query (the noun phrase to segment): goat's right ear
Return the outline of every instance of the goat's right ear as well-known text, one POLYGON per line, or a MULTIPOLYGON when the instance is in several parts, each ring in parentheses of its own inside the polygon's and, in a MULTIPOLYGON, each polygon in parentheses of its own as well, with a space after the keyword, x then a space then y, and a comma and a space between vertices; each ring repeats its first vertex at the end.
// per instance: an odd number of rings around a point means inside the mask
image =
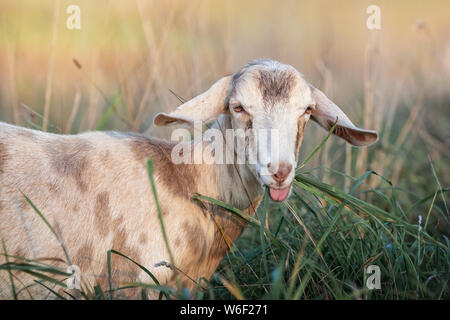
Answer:
POLYGON ((226 111, 226 100, 232 81, 232 76, 227 76, 220 79, 205 92, 184 103, 172 112, 168 114, 164 113, 158 113, 154 119, 154 124, 157 126, 162 126, 170 124, 182 123, 192 125, 198 121, 205 123, 215 120, 223 113, 226 111))
POLYGON ((342 110, 327 97, 323 92, 316 88, 312 87, 312 96, 316 104, 316 109, 311 113, 311 118, 325 129, 329 130, 336 124, 336 129, 334 130, 334 134, 345 140, 355 146, 367 146, 377 141, 378 139, 378 133, 373 130, 367 130, 356 127, 342 110))

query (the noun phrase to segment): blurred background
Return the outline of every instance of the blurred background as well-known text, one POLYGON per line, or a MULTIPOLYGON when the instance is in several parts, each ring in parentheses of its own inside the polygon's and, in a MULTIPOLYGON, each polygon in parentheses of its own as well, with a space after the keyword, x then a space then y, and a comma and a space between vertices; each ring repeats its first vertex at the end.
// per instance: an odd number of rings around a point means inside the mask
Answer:
MULTIPOLYGON (((0 120, 25 126, 60 133, 74 133, 89 130, 113 130, 134 131, 169 138, 170 130, 153 128, 152 119, 157 112, 171 110, 181 103, 170 90, 186 100, 204 91, 220 77, 234 72, 245 63, 260 57, 271 58, 293 65, 314 85, 320 88, 345 111, 356 125, 380 131, 380 141, 370 148, 360 149, 351 147, 337 139, 330 139, 310 165, 321 179, 348 189, 347 182, 332 173, 335 169, 357 178, 370 169, 384 176, 395 185, 406 190, 402 195, 408 203, 449 184, 450 44, 450 1, 377 0, 315 1, 212 1, 202 0, 180 1, 114 1, 0 0, 0 120), (369 14, 365 11, 371 3, 381 7, 381 30, 368 30, 366 24, 369 14), (80 30, 69 30, 65 24, 70 15, 65 11, 72 4, 80 6, 80 30)), ((301 156, 302 160, 327 134, 309 123, 301 156)), ((376 188, 382 179, 372 175, 368 183, 376 188)))

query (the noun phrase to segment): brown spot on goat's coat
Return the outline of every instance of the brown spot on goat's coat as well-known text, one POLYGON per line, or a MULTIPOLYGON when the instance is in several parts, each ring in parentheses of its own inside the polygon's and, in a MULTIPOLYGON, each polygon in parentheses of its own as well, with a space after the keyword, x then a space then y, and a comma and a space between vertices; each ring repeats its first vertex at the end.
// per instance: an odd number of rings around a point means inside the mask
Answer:
POLYGON ((300 147, 302 144, 303 139, 304 135, 304 132, 307 121, 304 117, 301 117, 298 122, 298 126, 297 131, 295 146, 295 154, 297 158, 298 158, 300 147))
POLYGON ((4 171, 4 168, 6 164, 6 162, 8 158, 7 149, 6 151, 6 146, 4 143, 0 142, 0 173, 1 175, 4 171))
POLYGON ((183 241, 181 238, 177 237, 174 244, 175 244, 175 247, 180 247, 182 245, 183 241))
POLYGON ((147 235, 145 233, 141 233, 139 237, 139 240, 140 244, 145 245, 147 243, 148 239, 147 235))
MULTIPOLYGON (((126 283, 135 282, 139 274, 140 269, 133 263, 127 259, 114 254, 111 257, 111 270, 112 276, 111 276, 113 283, 117 284, 122 285, 126 283)), ((112 249, 117 251, 138 263, 142 263, 140 255, 137 249, 127 245, 128 234, 126 230, 122 228, 115 233, 111 247, 112 249)), ((107 264, 105 264, 102 272, 102 276, 107 275, 107 264)))
MULTIPOLYGON (((136 281, 140 270, 134 263, 123 257, 113 254, 111 256, 111 282, 114 288, 136 281)), ((121 227, 114 231, 114 237, 109 247, 109 248, 119 252, 131 259, 139 263, 142 263, 139 251, 127 244, 128 236, 126 229, 122 227, 121 227)), ((109 288, 108 264, 105 263, 99 275, 97 275, 97 281, 101 286, 103 288, 109 288)), ((138 298, 138 294, 141 290, 133 289, 126 289, 116 293, 115 295, 116 299, 121 294, 129 298, 134 297, 138 298)), ((116 219, 117 222, 122 219, 116 219)))
MULTIPOLYGON (((217 225, 212 246, 209 251, 208 259, 221 259, 229 251, 229 245, 232 245, 242 233, 247 224, 246 222, 234 216, 229 212, 213 204, 207 204, 208 211, 212 214, 212 218, 217 225), (222 232, 226 235, 225 236, 230 243, 227 243, 222 232), (219 229, 219 225, 222 230, 219 229)), ((254 198, 250 206, 243 211, 252 216, 253 216, 263 195, 259 195, 254 198)))
POLYGON ((29 206, 29 204, 25 197, 21 197, 16 203, 18 206, 18 207, 21 211, 25 210, 25 208, 29 206))
POLYGON ((164 216, 169 215, 167 214, 171 211, 162 203, 160 203, 161 214, 164 216))
MULTIPOLYGON (((114 235, 112 246, 112 249, 118 251, 139 263, 140 257, 139 250, 128 245, 127 244, 128 237, 128 233, 126 229, 122 227, 122 228, 117 231, 114 235)), ((119 270, 120 269, 125 269, 125 266, 129 264, 122 258, 117 266, 119 270)), ((137 275, 137 272, 132 273, 137 275)))
POLYGON ((152 158, 155 169, 155 174, 158 178, 170 192, 181 197, 190 198, 196 191, 197 184, 196 179, 197 174, 194 165, 184 164, 174 164, 171 159, 171 153, 175 144, 165 141, 138 135, 132 135, 129 142, 132 151, 134 154, 136 159, 144 165, 144 161, 148 158, 152 158))
POLYGON ((253 127, 253 122, 251 119, 247 121, 246 126, 246 130, 252 129, 253 127))
POLYGON ((236 169, 234 164, 227 164, 226 166, 228 174, 230 175, 228 176, 233 176, 235 173, 236 169))
POLYGON ((12 255, 18 257, 14 260, 19 263, 20 263, 24 261, 24 260, 20 258, 27 258, 26 255, 25 251, 20 247, 18 248, 17 248, 15 252, 14 251, 12 255))
POLYGON ((54 195, 58 193, 59 193, 60 189, 59 185, 55 182, 50 182, 48 183, 47 184, 47 185, 49 192, 53 194, 54 195))
POLYGON ((109 196, 109 192, 102 192, 97 195, 95 204, 94 209, 94 221, 96 228, 102 236, 106 236, 108 233, 108 227, 110 219, 109 196))
POLYGON ((49 154, 52 168, 60 175, 71 177, 75 182, 80 191, 84 192, 87 191, 87 183, 84 181, 85 171, 88 165, 88 151, 93 148, 88 141, 81 139, 59 139, 54 141, 49 142, 47 148, 47 153, 49 154))
POLYGON ((198 224, 186 222, 184 222, 182 227, 185 233, 187 241, 186 245, 187 244, 193 254, 199 254, 198 261, 199 262, 203 261, 206 255, 207 248, 206 247, 206 240, 204 232, 198 224))
POLYGON ((81 247, 80 247, 76 254, 73 262, 77 265, 79 266, 82 271, 87 271, 91 265, 92 260, 93 256, 93 247, 92 242, 88 242, 90 243, 86 243, 81 247))
POLYGON ((291 91, 294 85, 295 85, 296 77, 294 72, 290 70, 259 70, 258 74, 258 78, 259 88, 262 94, 263 99, 265 104, 273 104, 279 101, 283 101, 285 102, 289 100, 291 91))
POLYGON ((239 219, 235 217, 230 213, 219 207, 215 205, 209 205, 208 211, 210 211, 213 219, 216 225, 216 230, 215 232, 213 244, 209 252, 209 257, 213 259, 221 259, 226 254, 229 249, 229 246, 222 233, 222 231, 225 235, 225 237, 231 242, 228 244, 232 245, 241 234, 246 225, 246 223, 239 219))

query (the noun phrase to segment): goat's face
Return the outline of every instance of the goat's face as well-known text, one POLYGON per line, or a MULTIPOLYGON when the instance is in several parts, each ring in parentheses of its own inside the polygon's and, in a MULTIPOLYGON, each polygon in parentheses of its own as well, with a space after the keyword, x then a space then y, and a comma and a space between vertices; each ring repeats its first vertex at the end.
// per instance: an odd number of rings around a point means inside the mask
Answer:
POLYGON ((263 184, 269 187, 271 198, 276 201, 282 201, 288 196, 295 172, 299 149, 302 142, 305 125, 309 119, 311 112, 315 105, 312 95, 311 87, 293 67, 270 61, 259 61, 248 65, 233 76, 232 83, 227 105, 233 128, 247 133, 243 135, 236 134, 237 139, 243 140, 237 145, 245 145, 248 166, 263 184))
POLYGON ((209 90, 185 103, 169 114, 159 113, 154 119, 155 125, 164 125, 174 123, 185 123, 192 124, 197 121, 208 122, 217 119, 222 113, 230 116, 233 130, 242 134, 235 134, 239 146, 245 146, 245 159, 248 166, 261 183, 269 187, 271 198, 276 201, 283 201, 288 197, 293 179, 306 123, 311 118, 327 130, 336 124, 334 134, 354 145, 361 146, 371 144, 377 140, 377 132, 356 128, 342 110, 326 97, 323 93, 306 82, 298 71, 291 66, 270 60, 257 60, 245 66, 232 76, 225 77, 216 82, 209 90))

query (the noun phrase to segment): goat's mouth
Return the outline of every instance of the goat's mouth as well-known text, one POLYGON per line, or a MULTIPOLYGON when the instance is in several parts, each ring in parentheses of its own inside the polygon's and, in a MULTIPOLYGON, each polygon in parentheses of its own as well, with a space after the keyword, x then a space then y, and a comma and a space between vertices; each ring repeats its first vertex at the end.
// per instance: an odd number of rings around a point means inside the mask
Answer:
POLYGON ((290 194, 291 186, 290 184, 288 187, 282 188, 277 188, 269 187, 269 193, 270 197, 273 201, 280 202, 284 201, 289 195, 290 194))

